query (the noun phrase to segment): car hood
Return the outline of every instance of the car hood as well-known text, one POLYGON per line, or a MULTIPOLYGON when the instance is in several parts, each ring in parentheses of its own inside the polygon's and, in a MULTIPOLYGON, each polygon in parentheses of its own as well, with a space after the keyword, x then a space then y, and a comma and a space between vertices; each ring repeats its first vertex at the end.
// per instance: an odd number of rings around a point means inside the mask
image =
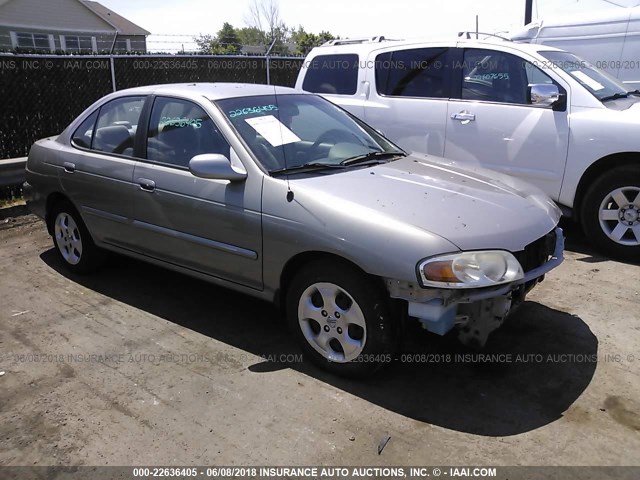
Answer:
POLYGON ((314 198, 320 205, 330 203, 334 209, 356 209, 360 212, 370 210, 375 217, 404 223, 444 238, 462 250, 496 248, 517 251, 523 250, 525 246, 554 229, 561 215, 560 210, 542 191, 526 183, 496 172, 480 168, 464 167, 433 156, 414 154, 398 160, 372 167, 354 168, 335 173, 317 174, 304 178, 290 177, 291 189, 303 188, 307 197, 314 198))

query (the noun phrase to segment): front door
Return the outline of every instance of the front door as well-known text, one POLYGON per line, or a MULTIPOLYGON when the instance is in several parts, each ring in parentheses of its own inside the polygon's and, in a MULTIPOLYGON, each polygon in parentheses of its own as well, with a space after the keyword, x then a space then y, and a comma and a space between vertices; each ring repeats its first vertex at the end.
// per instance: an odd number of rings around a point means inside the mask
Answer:
POLYGON ((189 160, 196 155, 208 153, 222 154, 236 162, 235 154, 210 117, 201 106, 187 100, 165 97, 156 97, 152 108, 147 136, 147 161, 141 161, 135 166, 134 181, 138 184, 135 194, 134 225, 137 230, 137 250, 146 255, 196 271, 258 289, 262 289, 262 247, 260 201, 262 177, 249 175, 245 181, 233 183, 228 181, 197 178, 188 169, 189 160))
POLYGON ((553 83, 552 79, 539 68, 517 56, 502 51, 479 49, 464 49, 462 61, 453 65, 461 86, 459 98, 450 100, 448 106, 446 140, 444 155, 449 158, 475 164, 521 178, 539 187, 555 200, 559 197, 567 157, 569 134, 568 112, 566 108, 562 111, 532 106, 528 99, 527 88, 529 84, 553 83))

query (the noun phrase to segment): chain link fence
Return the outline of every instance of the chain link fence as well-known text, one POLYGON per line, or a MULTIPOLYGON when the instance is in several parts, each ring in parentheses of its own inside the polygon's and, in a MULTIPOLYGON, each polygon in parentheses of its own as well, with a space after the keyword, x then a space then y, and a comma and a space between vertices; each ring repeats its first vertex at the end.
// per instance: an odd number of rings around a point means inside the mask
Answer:
POLYGON ((191 82, 231 82, 254 83, 293 86, 303 62, 301 57, 273 57, 182 55, 157 56, 153 55, 107 56, 0 55, 0 159, 22 157, 27 155, 31 145, 38 139, 58 134, 78 115, 96 100, 113 91, 133 87, 153 84, 191 82))

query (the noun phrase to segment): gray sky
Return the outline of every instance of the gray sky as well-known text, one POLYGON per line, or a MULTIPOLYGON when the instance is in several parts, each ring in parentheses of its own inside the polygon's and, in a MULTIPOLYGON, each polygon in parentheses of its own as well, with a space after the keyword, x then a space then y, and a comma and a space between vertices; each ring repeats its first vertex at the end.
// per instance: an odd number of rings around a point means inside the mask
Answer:
MULTIPOLYGON (((410 38, 448 35, 463 30, 475 30, 475 14, 479 15, 480 32, 503 32, 523 25, 525 0, 317 0, 279 0, 281 17, 288 26, 302 25, 307 31, 316 33, 325 30, 342 37, 353 37, 383 35, 393 38, 410 38)), ((225 21, 237 27, 246 26, 245 18, 250 0, 98 0, 103 4, 153 33, 149 40, 149 49, 167 51, 194 48, 190 40, 193 35, 208 33, 215 34, 225 21), (173 36, 159 36, 166 33, 173 36)), ((611 3, 624 4, 636 4, 640 2, 629 0, 534 0, 534 18, 569 13, 592 11, 607 8, 617 8, 611 3)))

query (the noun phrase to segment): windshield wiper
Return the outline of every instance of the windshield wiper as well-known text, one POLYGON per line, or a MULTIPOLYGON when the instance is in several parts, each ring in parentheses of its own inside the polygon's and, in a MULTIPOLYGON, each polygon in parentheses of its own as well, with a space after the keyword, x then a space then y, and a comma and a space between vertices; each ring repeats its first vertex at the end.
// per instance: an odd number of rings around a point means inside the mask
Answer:
POLYGON ((601 102, 612 100, 614 100, 623 98, 627 98, 628 96, 627 92, 623 93, 619 92, 616 92, 615 94, 608 96, 606 96, 600 99, 601 102))
POLYGON ((640 89, 638 89, 631 91, 627 92, 628 94, 635 95, 640 95, 640 89))
POLYGON ((406 153, 399 151, 393 152, 389 152, 375 151, 369 153, 348 158, 339 163, 342 166, 347 166, 356 164, 360 164, 371 161, 377 161, 377 163, 382 163, 382 159, 406 156, 406 153))
POLYGON ((347 168, 343 165, 339 164, 332 164, 317 162, 311 162, 300 165, 284 168, 277 169, 269 171, 270 174, 283 174, 304 171, 309 171, 327 169, 342 169, 347 168))

